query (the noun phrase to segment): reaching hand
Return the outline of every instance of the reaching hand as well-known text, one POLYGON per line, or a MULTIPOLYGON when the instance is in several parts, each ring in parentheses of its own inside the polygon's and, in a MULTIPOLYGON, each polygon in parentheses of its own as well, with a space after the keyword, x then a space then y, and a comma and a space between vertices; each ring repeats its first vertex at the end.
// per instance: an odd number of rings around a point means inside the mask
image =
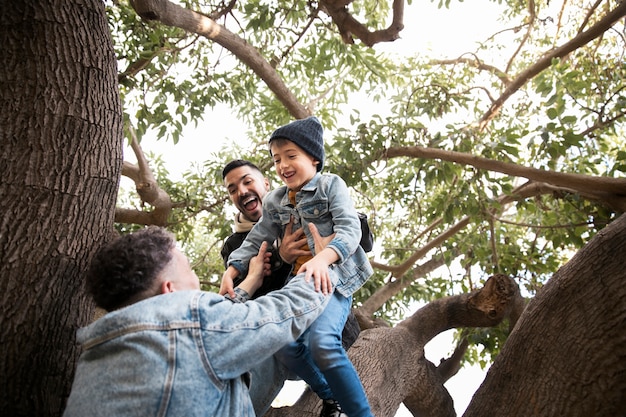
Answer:
POLYGON ((258 254, 250 260, 247 277, 237 286, 241 289, 246 291, 249 295, 253 295, 263 283, 263 278, 271 273, 270 260, 271 253, 267 252, 268 242, 263 242, 260 247, 258 254))
POLYGON ((239 274, 238 270, 230 265, 222 276, 219 293, 221 295, 227 294, 234 298, 235 297, 234 288, 234 280, 239 274))
POLYGON ((301 249, 307 242, 306 237, 302 228, 293 231, 293 215, 286 227, 279 249, 279 254, 283 261, 290 264, 294 264, 299 256, 306 256, 311 255, 311 251, 301 249))
MULTIPOLYGON (((271 265, 270 261, 271 253, 267 251, 267 242, 263 242, 260 247, 258 254, 250 260, 247 277, 237 286, 243 289, 251 295, 261 286, 264 277, 271 274, 271 265)), ((231 298, 235 298, 234 285, 234 279, 239 275, 239 271, 232 266, 229 266, 223 275, 220 286, 219 295, 229 294, 231 298)))
POLYGON ((332 293, 332 282, 330 278, 328 267, 328 263, 321 258, 316 256, 303 264, 296 274, 305 273, 305 279, 308 283, 313 276, 314 281, 315 291, 321 291, 325 295, 332 293))
POLYGON ((261 282, 265 276, 269 276, 271 273, 271 252, 267 251, 268 244, 267 242, 263 242, 260 247, 257 256, 251 258, 249 266, 248 276, 252 276, 255 278, 260 278, 261 282))

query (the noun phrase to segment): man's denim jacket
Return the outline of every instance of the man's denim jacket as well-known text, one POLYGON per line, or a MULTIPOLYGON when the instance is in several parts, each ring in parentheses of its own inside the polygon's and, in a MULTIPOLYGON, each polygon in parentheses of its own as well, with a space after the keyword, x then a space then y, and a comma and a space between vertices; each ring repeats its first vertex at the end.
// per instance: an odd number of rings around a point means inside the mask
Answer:
POLYGON ((199 291, 180 291, 152 297, 108 314, 86 327, 78 330, 77 339, 83 350, 78 362, 74 382, 64 415, 68 417, 159 416, 170 417, 221 416, 255 417, 248 391, 248 371, 304 332, 323 310, 329 298, 313 290, 313 284, 297 277, 283 288, 263 297, 243 303, 248 297, 246 292, 236 289, 238 297, 232 301, 218 294, 199 291))
POLYGON ((289 200, 287 187, 283 186, 268 193, 263 201, 263 216, 252 229, 241 246, 230 255, 228 264, 233 266, 244 276, 247 272, 249 260, 258 253, 258 249, 263 241, 272 242, 283 235, 292 215, 294 219, 294 230, 303 226, 309 248, 314 248, 314 243, 308 227, 308 223, 315 223, 321 236, 328 236, 336 232, 335 238, 326 246, 335 250, 339 256, 339 260, 329 268, 339 277, 330 277, 338 280, 336 290, 346 297, 350 296, 363 285, 372 274, 373 270, 365 253, 359 244, 361 236, 361 227, 357 212, 349 195, 349 191, 343 179, 336 175, 317 173, 296 195, 296 207, 289 200))

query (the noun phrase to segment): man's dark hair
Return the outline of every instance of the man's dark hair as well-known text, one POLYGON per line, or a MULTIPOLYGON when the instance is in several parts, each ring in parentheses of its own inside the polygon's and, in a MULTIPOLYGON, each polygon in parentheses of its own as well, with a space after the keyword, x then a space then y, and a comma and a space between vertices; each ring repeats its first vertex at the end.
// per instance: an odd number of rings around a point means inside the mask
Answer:
POLYGON ((175 246, 173 235, 160 227, 151 226, 133 233, 124 235, 118 238, 99 249, 91 262, 86 281, 88 291, 92 296, 98 306, 108 311, 112 311, 136 302, 139 295, 152 288, 158 275, 172 259, 172 250, 175 246))
POLYGON ((222 179, 225 179, 226 175, 231 171, 237 168, 244 166, 248 166, 257 171, 263 176, 263 172, 253 163, 249 161, 245 160, 237 159, 239 160, 234 160, 225 165, 222 172, 222 179))

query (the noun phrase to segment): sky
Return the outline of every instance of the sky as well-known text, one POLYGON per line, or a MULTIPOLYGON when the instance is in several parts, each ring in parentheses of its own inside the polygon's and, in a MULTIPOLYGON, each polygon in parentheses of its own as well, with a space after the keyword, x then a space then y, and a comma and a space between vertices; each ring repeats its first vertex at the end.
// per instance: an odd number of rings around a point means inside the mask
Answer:
MULTIPOLYGON (((454 58, 465 52, 476 50, 476 42, 484 40, 496 32, 498 14, 501 5, 483 0, 475 0, 471 2, 451 2, 451 9, 437 9, 437 2, 413 0, 411 5, 407 5, 405 11, 405 29, 400 33, 401 37, 394 42, 376 46, 375 48, 399 54, 427 54, 435 58, 454 58)), ((166 167, 174 180, 182 178, 182 173, 195 163, 200 164, 209 158, 211 150, 218 149, 221 143, 245 141, 245 128, 228 108, 218 107, 207 114, 197 128, 186 128, 178 144, 147 137, 142 140, 143 152, 152 152, 163 157, 166 167), (207 138, 207 132, 211 132, 211 136, 207 138)), ((466 366, 445 384, 454 400, 457 415, 462 415, 470 401, 473 394, 484 379, 485 372, 477 366, 466 366)), ((426 357, 435 364, 452 352, 454 348, 452 337, 453 329, 441 334, 425 346, 426 357)), ((288 382, 277 400, 277 404, 287 404, 296 400, 300 394, 303 386, 301 382, 288 382)), ((130 162, 137 162, 131 149, 125 148, 125 159, 130 162)), ((395 417, 409 417, 411 415, 402 404, 395 417)), ((133 186, 125 179, 122 184, 127 184, 133 186)))

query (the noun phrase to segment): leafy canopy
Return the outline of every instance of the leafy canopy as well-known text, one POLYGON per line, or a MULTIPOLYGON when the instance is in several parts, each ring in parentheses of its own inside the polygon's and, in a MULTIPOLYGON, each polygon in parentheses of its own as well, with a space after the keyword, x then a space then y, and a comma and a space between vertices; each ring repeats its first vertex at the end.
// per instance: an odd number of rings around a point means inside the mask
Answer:
MULTIPOLYGON (((497 272, 514 276, 529 297, 578 249, 623 210, 596 196, 565 187, 543 186, 530 193, 526 178, 437 158, 415 157, 402 152, 412 147, 458 152, 471 156, 554 172, 625 178, 624 134, 626 51, 623 19, 569 54, 551 60, 546 68, 517 84, 522 75, 545 56, 600 21, 618 2, 605 0, 594 6, 581 2, 532 2, 533 10, 524 2, 502 1, 486 4, 500 11, 491 36, 478 40, 463 55, 445 57, 428 50, 402 55, 383 45, 346 44, 320 2, 241 1, 236 3, 183 1, 185 7, 209 16, 258 50, 301 104, 320 117, 326 128, 327 171, 341 175, 351 187, 357 207, 368 214, 378 244, 372 258, 376 265, 376 274, 354 297, 359 306, 386 285, 401 280, 408 283, 376 309, 374 315, 393 321, 402 318, 407 306, 474 289, 490 275, 497 272), (416 259, 411 256, 440 236, 446 236, 416 259), (489 111, 504 97, 495 114, 489 111), (408 261, 409 265, 399 273, 397 267, 408 261), (505 94, 512 85, 517 86, 511 95, 505 94), (401 156, 389 157, 394 148, 401 156)), ((228 49, 200 35, 140 19, 125 0, 107 8, 120 68, 120 89, 127 121, 140 135, 178 142, 184 127, 197 122, 216 105, 227 105, 249 129, 248 145, 227 144, 209 154, 206 163, 185 172, 182 181, 171 181, 158 158, 151 158, 159 183, 175 202, 168 226, 177 233, 207 288, 218 289, 223 266, 219 254, 222 240, 231 233, 232 208, 221 185, 221 167, 231 159, 244 157, 264 167, 276 185, 264 144, 271 130, 294 118, 257 73, 237 59, 228 49)), ((349 4, 352 15, 373 30, 383 29, 391 13, 391 2, 363 0, 349 4)), ((496 353, 506 329, 475 332, 473 341, 496 353)), ((409 33, 415 16, 434 7, 409 1, 404 25, 409 33)), ((433 36, 472 36, 447 27, 444 19, 433 36)), ((468 11, 482 6, 440 1, 439 7, 468 11)), ((138 205, 124 190, 119 203, 149 210, 138 205)), ((471 25, 485 24, 476 18, 471 25)))

